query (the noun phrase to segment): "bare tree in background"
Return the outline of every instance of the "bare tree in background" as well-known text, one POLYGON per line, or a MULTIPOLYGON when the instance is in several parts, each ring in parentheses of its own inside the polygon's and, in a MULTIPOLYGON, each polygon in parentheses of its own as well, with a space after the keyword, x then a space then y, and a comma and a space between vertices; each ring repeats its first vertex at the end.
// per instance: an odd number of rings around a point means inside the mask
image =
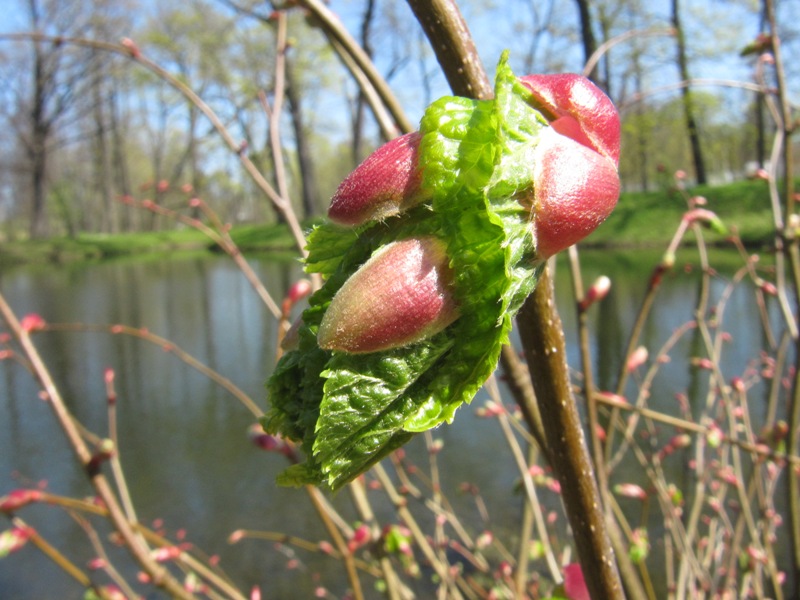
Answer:
MULTIPOLYGON (((47 197, 47 179, 49 146, 58 122, 69 110, 87 77, 87 70, 92 66, 91 53, 51 42, 34 41, 30 46, 32 52, 31 63, 30 96, 26 99, 27 107, 20 107, 19 116, 25 115, 25 123, 20 124, 19 134, 28 163, 30 187, 30 213, 29 234, 33 239, 47 235, 46 201, 47 197)), ((81 35, 86 25, 89 11, 78 3, 47 2, 42 0, 28 0, 27 8, 31 31, 60 35, 81 35)))
MULTIPOLYGON (((597 44, 593 29, 592 17, 590 7, 590 0, 576 0, 579 14, 580 30, 582 45, 584 53, 584 62, 588 62, 589 58, 593 55, 597 48, 597 44)), ((598 83, 598 69, 596 65, 588 76, 593 80, 598 83)))
MULTIPOLYGON (((707 178, 703 154, 692 92, 689 86, 684 86, 681 91, 683 104, 685 125, 687 129, 697 184, 707 184, 707 178)), ((687 82, 690 78, 685 37, 680 17, 680 5, 679 0, 671 0, 671 18, 676 40, 676 57, 679 70, 680 79, 687 82)))

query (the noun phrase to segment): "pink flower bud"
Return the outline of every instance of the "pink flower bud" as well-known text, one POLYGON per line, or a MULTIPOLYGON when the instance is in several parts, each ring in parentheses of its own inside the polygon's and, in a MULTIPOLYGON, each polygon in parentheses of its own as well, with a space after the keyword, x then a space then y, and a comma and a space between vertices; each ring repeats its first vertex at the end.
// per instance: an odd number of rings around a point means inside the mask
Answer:
POLYGON ((528 75, 519 80, 532 92, 534 105, 550 122, 550 128, 543 131, 534 156, 534 196, 531 209, 539 256, 546 258, 583 239, 605 220, 616 204, 619 195, 620 185, 617 169, 620 145, 620 123, 618 113, 606 95, 586 78, 572 74, 555 75, 528 75))
POLYGON ((348 279, 334 297, 322 320, 318 332, 318 343, 321 348, 352 353, 373 352, 407 345, 431 336, 443 330, 458 317, 458 311, 450 289, 453 277, 443 241, 430 237, 408 239, 386 245, 380 249, 348 279))
POLYGON ((283 455, 292 460, 296 460, 295 451, 292 446, 283 439, 275 435, 267 434, 259 424, 253 424, 248 429, 248 438, 254 445, 263 450, 275 452, 283 455))
POLYGON ((16 511, 33 502, 39 502, 42 498, 42 491, 34 489, 18 489, 10 492, 5 496, 0 497, 0 512, 8 514, 16 511))
POLYGON ((612 211, 619 197, 620 185, 615 163, 576 141, 558 133, 554 128, 542 131, 534 156, 534 196, 531 209, 539 256, 546 258, 578 242, 598 227, 612 211))
POLYGON ((564 580, 564 591, 569 600, 590 600, 591 598, 583 576, 581 566, 577 563, 573 563, 565 566, 563 570, 564 580))
POLYGON ((242 530, 235 530, 229 535, 228 540, 228 544, 235 544, 242 540, 247 534, 242 530))
POLYGON ((646 499, 648 495, 646 491, 639 485, 631 483, 622 483, 614 486, 614 492, 620 496, 642 500, 646 499))
POLYGON ((162 563, 174 560, 182 554, 183 550, 177 546, 164 546, 153 550, 150 552, 151 558, 157 562, 162 563))
POLYGON ((0 558, 6 557, 10 554, 19 550, 25 545, 34 532, 33 528, 16 526, 0 533, 0 558))
POLYGON ((340 185, 333 197, 327 215, 332 221, 344 225, 358 225, 371 220, 380 220, 404 211, 427 198, 426 194, 420 190, 422 175, 418 165, 418 151, 421 135, 418 131, 398 137, 380 147, 355 169, 340 185))
POLYGON ((606 95, 587 78, 574 74, 564 74, 542 75, 535 74, 521 77, 520 81, 532 92, 535 98, 535 108, 541 112, 557 132, 578 142, 611 160, 616 168, 618 164, 620 149, 620 123, 617 111, 606 95))
POLYGON ((585 297, 581 302, 579 306, 580 310, 583 311, 587 310, 592 304, 605 298, 611 287, 611 281, 609 277, 602 275, 596 279, 594 283, 590 286, 586 293, 585 297))
POLYGON ((121 589, 114 585, 105 585, 100 588, 101 592, 100 598, 107 598, 110 600, 126 600, 127 596, 123 594, 121 589))
POLYGON ((488 547, 493 543, 494 539, 493 532, 486 530, 478 536, 475 542, 475 547, 480 550, 484 549, 488 547))
POLYGON ((29 313, 22 318, 20 322, 20 326, 24 332, 29 333, 43 329, 46 324, 43 318, 39 315, 35 313, 29 313))
POLYGON ((290 287, 282 304, 282 313, 287 318, 293 306, 298 302, 312 293, 313 289, 311 282, 306 279, 300 279, 290 287))
POLYGON ((129 38, 125 37, 121 39, 120 44, 127 49, 132 57, 137 59, 141 57, 141 53, 140 50, 134 41, 129 38))
POLYGON ((762 291, 768 295, 777 296, 778 292, 776 285, 770 282, 761 280, 759 283, 759 286, 762 291))
POLYGON ((352 536, 347 542, 348 549, 351 553, 367 544, 371 541, 371 534, 368 526, 364 524, 360 524, 354 531, 352 536))
POLYGON ((626 366, 626 370, 630 373, 637 369, 647 361, 649 354, 647 349, 643 346, 638 346, 633 352, 628 359, 626 366))

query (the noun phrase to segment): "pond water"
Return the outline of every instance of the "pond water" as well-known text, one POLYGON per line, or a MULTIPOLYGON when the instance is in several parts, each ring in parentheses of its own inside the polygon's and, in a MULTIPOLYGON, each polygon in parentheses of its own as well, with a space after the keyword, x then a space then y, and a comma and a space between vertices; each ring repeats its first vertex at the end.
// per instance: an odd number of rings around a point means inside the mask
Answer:
MULTIPOLYGON (((159 519, 168 535, 184 529, 188 543, 220 557, 220 564, 245 591, 258 584, 267 598, 310 597, 319 582, 339 598, 347 587, 341 563, 329 558, 252 539, 229 545, 229 533, 240 528, 280 532, 314 541, 327 538, 304 490, 276 488, 274 478, 285 466, 282 456, 256 450, 246 436, 254 418, 233 396, 162 348, 136 338, 103 331, 51 331, 33 337, 72 412, 89 430, 104 437, 108 429, 104 372, 109 367, 116 373, 121 461, 140 519, 147 524, 159 519), (295 558, 296 572, 287 575, 288 561, 295 558)), ((97 264, 15 268, 0 273, 0 289, 19 316, 38 312, 48 323, 125 324, 146 329, 169 340, 236 384, 262 407, 266 406, 264 383, 274 362, 275 323, 237 268, 224 256, 191 254, 153 260, 125 260, 97 264)), ((475 415, 488 396, 483 390, 471 406, 460 409, 454 424, 434 432, 445 445, 438 457, 442 488, 473 535, 487 528, 507 534, 518 529, 522 499, 516 488, 518 477, 498 423, 475 415), (490 521, 485 524, 473 498, 457 491, 466 480, 477 485, 486 500, 490 521)), ((28 373, 14 360, 0 362, 0 496, 17 487, 45 484, 51 493, 82 498, 93 494, 54 418, 28 373)), ((595 375, 600 388, 610 389, 616 380, 620 358, 657 254, 642 253, 582 254, 587 283, 603 272, 613 279, 611 296, 591 310, 595 375)), ((84 591, 31 545, 0 562, 0 599, 81 598, 84 591)), ((764 338, 753 308, 753 285, 737 285, 726 305, 724 322, 732 341, 725 346, 725 376, 742 375, 759 362, 764 338)), ((661 291, 641 341, 654 353, 676 329, 692 318, 698 292, 697 269, 679 266, 661 291)), ((81 567, 96 555, 79 523, 59 508, 34 505, 21 515, 81 567)), ((650 407, 674 410, 676 392, 697 392, 694 370, 678 360, 663 365, 654 383, 650 407)), ((253 266, 276 299, 301 273, 296 261, 253 258, 253 266)), ((558 265, 557 294, 567 334, 570 365, 578 365, 574 312, 568 301, 571 289, 566 270, 558 265)), ((422 435, 407 447, 411 459, 426 468, 428 460, 422 435)), ((349 521, 357 520, 346 492, 330 499, 349 521)), ((687 335, 675 347, 673 356, 691 355, 698 337, 687 335)), ((120 550, 108 550, 124 574, 136 573, 120 550)), ((728 274, 714 279, 713 298, 718 298, 731 280, 728 274)), ((384 519, 391 519, 392 510, 379 494, 375 508, 384 519)), ((555 508, 558 498, 542 490, 542 501, 555 508)))

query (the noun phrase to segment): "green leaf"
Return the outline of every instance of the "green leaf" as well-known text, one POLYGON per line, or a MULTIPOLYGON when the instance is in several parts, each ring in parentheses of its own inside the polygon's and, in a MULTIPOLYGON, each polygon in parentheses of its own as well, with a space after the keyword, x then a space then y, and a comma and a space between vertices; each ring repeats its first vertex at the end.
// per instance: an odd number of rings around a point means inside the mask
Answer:
POLYGON ((324 276, 330 276, 336 271, 348 250, 358 239, 358 229, 344 227, 331 223, 325 223, 314 228, 307 237, 308 241, 307 246, 309 254, 305 261, 306 271, 310 273, 318 273, 324 276))
POLYGON ((278 480, 282 485, 326 484, 335 490, 404 443, 414 434, 452 420, 458 407, 470 401, 495 368, 503 344, 507 342, 514 315, 535 285, 542 265, 537 261, 527 198, 532 193, 533 153, 546 120, 527 104, 530 94, 508 68, 505 55, 498 68, 494 101, 478 101, 449 96, 432 103, 421 120, 420 163, 423 169, 423 185, 432 200, 402 215, 350 230, 327 224, 316 228, 309 237, 306 269, 326 276, 326 283, 310 300, 310 306, 304 313, 298 349, 284 355, 268 383, 271 408, 264 420, 266 430, 301 442, 307 462, 290 467, 278 480), (323 351, 316 346, 316 331, 331 300, 346 280, 384 244, 418 235, 434 235, 445 241, 455 277, 454 290, 461 317, 440 334, 412 345, 368 354, 352 354, 323 351))

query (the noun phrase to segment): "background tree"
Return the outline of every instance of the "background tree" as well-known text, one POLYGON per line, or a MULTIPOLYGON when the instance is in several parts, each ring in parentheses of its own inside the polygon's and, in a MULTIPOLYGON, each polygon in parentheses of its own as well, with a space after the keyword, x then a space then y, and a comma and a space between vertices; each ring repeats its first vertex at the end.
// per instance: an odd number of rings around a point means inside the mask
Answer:
MULTIPOLYGON (((683 104, 684 120, 692 152, 693 163, 696 179, 699 184, 707 183, 706 167, 700 140, 700 134, 696 117, 692 91, 688 85, 682 88, 681 93, 683 104)), ((671 0, 671 18, 676 40, 676 59, 681 81, 690 81, 685 34, 681 20, 679 0, 671 0)))
MULTIPOLYGON (((46 210, 47 196, 47 178, 50 149, 57 126, 84 91, 89 73, 97 65, 90 52, 52 42, 35 41, 28 46, 31 52, 30 61, 29 92, 17 110, 19 116, 26 115, 19 124, 18 134, 27 158, 30 180, 30 210, 29 235, 34 238, 44 236, 47 232, 46 210)), ((36 32, 58 35, 81 35, 87 31, 92 7, 78 3, 64 3, 42 0, 28 0, 27 7, 30 29, 36 32)))

